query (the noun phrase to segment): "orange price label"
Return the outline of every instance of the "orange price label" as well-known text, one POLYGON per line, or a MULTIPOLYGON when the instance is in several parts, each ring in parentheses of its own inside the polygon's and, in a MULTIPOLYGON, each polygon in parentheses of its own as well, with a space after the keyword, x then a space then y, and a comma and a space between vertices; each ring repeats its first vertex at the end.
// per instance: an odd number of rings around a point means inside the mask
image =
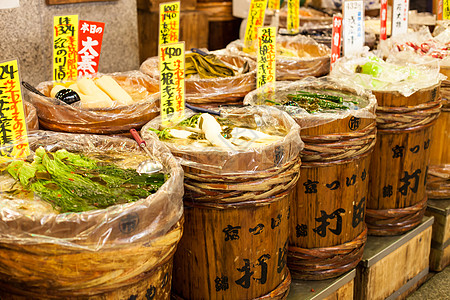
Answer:
POLYGON ((30 153, 27 135, 27 129, 26 125, 19 73, 17 60, 14 60, 0 63, 0 152, 1 160, 4 161, 14 158, 26 158, 30 153))

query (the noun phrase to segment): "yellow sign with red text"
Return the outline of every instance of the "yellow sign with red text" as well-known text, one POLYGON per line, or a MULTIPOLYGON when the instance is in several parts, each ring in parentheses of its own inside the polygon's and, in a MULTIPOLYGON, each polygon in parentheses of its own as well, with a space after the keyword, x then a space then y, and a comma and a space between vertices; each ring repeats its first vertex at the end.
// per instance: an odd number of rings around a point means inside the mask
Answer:
POLYGON ((14 60, 0 63, 0 151, 1 161, 5 161, 12 158, 26 158, 30 153, 27 135, 27 130, 20 82, 18 66, 17 60, 14 60))
POLYGON ((264 23, 265 10, 267 5, 267 0, 252 0, 251 2, 247 20, 245 35, 244 40, 244 46, 243 51, 248 53, 253 52, 253 43, 256 43, 258 31, 257 32, 258 27, 263 27, 264 23))
POLYGON ((67 16, 54 16, 54 23, 53 46, 53 80, 56 81, 77 80, 78 46, 78 15, 69 15, 67 16))
POLYGON ((276 76, 276 27, 259 27, 258 30, 258 39, 259 43, 258 47, 257 62, 258 67, 257 72, 257 88, 262 86, 269 82, 275 82, 276 76))
POLYGON ((161 98, 161 110, 160 114, 162 119, 163 126, 171 122, 175 122, 184 116, 185 102, 185 72, 185 55, 184 42, 161 45, 159 51, 160 86, 161 98))
POLYGON ((180 16, 180 1, 174 2, 164 3, 160 4, 160 16, 159 39, 159 45, 167 44, 172 43, 177 43, 179 38, 180 24, 179 20, 180 16))
POLYGON ((299 18, 299 8, 300 10, 299 0, 288 0, 288 4, 287 25, 287 29, 289 33, 297 33, 299 30, 300 23, 299 18))
POLYGON ((268 9, 275 10, 280 10, 280 0, 268 0, 268 9))

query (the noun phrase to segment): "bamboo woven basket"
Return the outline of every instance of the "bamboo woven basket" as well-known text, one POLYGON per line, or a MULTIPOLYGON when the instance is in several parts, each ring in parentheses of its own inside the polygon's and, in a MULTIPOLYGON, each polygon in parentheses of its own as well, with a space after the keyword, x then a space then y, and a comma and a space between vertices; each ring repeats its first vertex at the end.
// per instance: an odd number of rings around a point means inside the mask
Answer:
MULTIPOLYGON (((440 88, 442 100, 441 114, 437 120, 433 131, 430 154, 430 166, 428 170, 427 187, 427 196, 431 199, 450 199, 450 152, 449 148, 450 136, 450 80, 444 80, 441 84, 441 88, 440 88)), ((441 72, 448 77, 450 76, 450 68, 446 67, 441 67, 441 72)))
POLYGON ((24 111, 26 120, 27 128, 30 131, 39 129, 39 124, 36 110, 32 104, 28 102, 24 102, 24 111))
MULTIPOLYGON (((134 299, 170 299, 172 257, 182 233, 182 171, 175 160, 161 144, 151 142, 148 146, 153 158, 160 161, 170 173, 170 178, 155 194, 134 203, 112 206, 106 209, 77 213, 33 215, 14 214, 7 209, 3 209, 0 224, 0 295, 6 299, 134 299)), ((84 149, 101 153, 110 152, 124 152, 144 160, 152 158, 144 153, 135 142, 129 139, 90 135, 78 135, 40 131, 35 131, 29 137, 31 150, 41 145, 50 150, 64 148, 70 151, 77 151, 84 149)))
MULTIPOLYGON (((276 66, 276 81, 291 80, 298 80, 310 76, 314 76, 318 77, 328 74, 330 67, 330 60, 331 50, 325 45, 318 43, 311 38, 299 35, 294 37, 286 36, 277 36, 277 44, 291 51, 298 53, 299 57, 293 57, 277 55, 276 66), (304 53, 308 53, 307 57, 304 53)), ((256 61, 256 54, 250 54, 243 51, 243 41, 237 40, 227 45, 226 50, 230 52, 241 56, 250 58, 256 61)))
MULTIPOLYGON (((185 194, 184 198, 185 216, 185 231, 174 258, 173 293, 174 299, 286 299, 291 279, 286 265, 288 236, 289 202, 289 192, 298 179, 300 163, 298 152, 302 145, 298 132, 298 127, 289 116, 274 109, 249 107, 237 109, 226 110, 225 117, 256 119, 260 117, 264 120, 272 118, 287 129, 288 133, 284 139, 264 147, 241 150, 236 153, 215 148, 214 150, 180 148, 169 142, 165 143, 175 156, 179 158, 185 171, 185 194)), ((145 125, 140 133, 147 139, 155 138, 153 134, 148 134, 145 125)), ((148 126, 155 128, 154 120, 148 126)))
MULTIPOLYGON (((144 100, 137 102, 132 105, 111 108, 83 109, 68 105, 52 102, 51 98, 43 97, 28 91, 28 99, 36 108, 41 128, 54 131, 77 133, 108 134, 115 134, 126 133, 133 128, 139 129, 146 123, 155 117, 159 114, 159 82, 139 72, 134 71, 127 73, 115 73, 111 75, 125 90, 139 94, 144 100)), ((36 87, 45 95, 49 95, 54 82, 43 82, 36 87)))
MULTIPOLYGON (((250 68, 250 72, 238 76, 210 79, 195 79, 189 78, 185 79, 185 83, 186 101, 194 105, 205 107, 217 107, 221 105, 240 105, 245 95, 249 92, 256 88, 256 63, 250 59, 233 55, 216 53, 218 57, 225 62, 237 68, 242 68, 244 63, 248 63, 250 68)), ((140 70, 144 73, 158 80, 159 80, 159 57, 151 57, 142 63, 140 70)))
MULTIPOLYGON (((300 177, 291 196, 291 214, 289 232, 288 266, 294 279, 320 280, 339 276, 355 267, 361 259, 367 236, 367 231, 364 221, 366 200, 368 193, 368 177, 370 166, 370 155, 374 147, 376 135, 375 116, 376 99, 369 93, 358 93, 353 89, 326 79, 315 79, 309 78, 288 84, 280 83, 275 87, 273 99, 280 101, 287 95, 306 88, 313 88, 319 92, 324 89, 360 95, 362 103, 359 110, 343 111, 339 113, 321 113, 309 114, 304 111, 290 112, 301 128, 300 134, 305 146, 301 153, 302 164, 300 177)), ((258 104, 258 94, 262 90, 257 90, 245 99, 245 104, 258 104)))
POLYGON ((387 92, 373 91, 378 100, 377 117, 377 143, 372 158, 370 174, 370 196, 367 202, 367 211, 366 220, 369 230, 369 234, 378 235, 398 235, 410 230, 421 223, 426 207, 426 177, 430 156, 430 146, 433 128, 440 113, 441 105, 439 90, 440 83, 429 87, 420 89, 408 97, 404 96, 397 91, 387 92))

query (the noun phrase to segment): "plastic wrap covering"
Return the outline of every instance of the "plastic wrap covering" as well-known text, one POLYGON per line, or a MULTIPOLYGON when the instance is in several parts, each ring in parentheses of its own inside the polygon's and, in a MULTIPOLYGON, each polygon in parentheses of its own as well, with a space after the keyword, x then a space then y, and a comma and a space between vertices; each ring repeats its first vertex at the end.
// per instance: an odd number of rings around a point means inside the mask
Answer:
MULTIPOLYGON (((309 7, 300 7, 299 12, 299 18, 300 26, 307 24, 332 24, 332 17, 325 13, 309 7)), ((278 13, 279 15, 279 28, 287 28, 287 6, 283 6, 278 13)), ((274 18, 276 18, 274 11, 270 10, 266 10, 265 24, 267 26, 274 23, 274 18)))
POLYGON ((36 110, 32 104, 28 102, 24 102, 24 106, 26 119, 27 129, 30 131, 39 129, 39 126, 37 114, 36 110))
POLYGON ((133 98, 133 103, 128 105, 119 105, 116 101, 112 101, 112 105, 108 107, 90 108, 82 108, 79 102, 69 105, 58 99, 49 97, 53 86, 55 82, 43 82, 38 85, 37 89, 48 97, 43 97, 28 90, 25 94, 25 99, 29 101, 36 107, 41 128, 57 131, 80 133, 110 134, 127 132, 132 128, 139 128, 159 114, 159 100, 160 98, 158 81, 138 71, 132 71, 128 72, 108 74, 133 98))
POLYGON ((146 198, 130 203, 114 205, 107 208, 76 213, 56 214, 50 206, 46 209, 35 200, 6 199, 3 194, 0 204, 0 291, 27 296, 23 299, 45 299, 57 297, 67 299, 73 296, 93 296, 101 293, 121 290, 125 286, 133 285, 152 276, 153 272, 162 268, 171 260, 182 231, 182 218, 183 172, 176 160, 162 144, 156 141, 148 141, 147 151, 143 151, 133 140, 124 138, 90 135, 81 135, 43 131, 35 131, 29 135, 30 146, 33 151, 41 145, 48 151, 55 151, 62 148, 76 153, 80 151, 87 155, 122 155, 126 167, 133 168, 145 160, 160 161, 169 177, 166 182, 153 194, 146 198))
POLYGON ((357 56, 340 58, 336 61, 330 74, 335 80, 345 82, 350 85, 356 85, 374 91, 396 91, 406 97, 408 97, 417 91, 440 83, 446 77, 439 73, 439 66, 437 63, 433 64, 428 63, 423 65, 413 63, 397 64, 386 62, 371 53, 365 52, 357 56))
MULTIPOLYGON (((256 64, 253 60, 243 57, 222 52, 209 52, 214 54, 222 61, 233 68, 237 72, 236 76, 217 78, 201 79, 197 76, 193 76, 185 79, 185 84, 186 100, 190 103, 198 105, 214 107, 220 105, 231 105, 242 104, 243 97, 249 92, 256 88, 256 64), (241 73, 245 64, 249 66, 249 71, 245 73, 241 73)), ((148 59, 142 63, 140 70, 144 73, 149 75, 154 78, 159 80, 159 57, 155 56, 148 59)))
POLYGON ((37 130, 28 135, 31 151, 42 145, 47 151, 55 151, 59 149, 65 149, 71 152, 80 152, 84 154, 97 155, 108 153, 116 154, 127 153, 127 168, 136 168, 142 161, 153 160, 160 162, 170 176, 159 190, 147 198, 136 202, 112 206, 108 208, 77 213, 70 213, 58 214, 49 206, 44 206, 45 202, 32 200, 11 200, 3 196, 0 200, 0 242, 8 244, 37 244, 48 243, 69 247, 75 250, 84 249, 95 251, 126 245, 130 243, 145 243, 166 233, 179 221, 182 215, 182 207, 181 200, 183 193, 182 184, 183 172, 165 146, 156 141, 149 142, 147 148, 150 152, 151 157, 139 148, 136 142, 126 138, 50 132, 37 130), (131 217, 136 218, 136 227, 132 233, 128 234, 122 230, 123 221, 131 217), (31 208, 27 210, 20 208, 25 204, 31 208))
POLYGON ((319 78, 310 77, 294 82, 276 82, 272 91, 268 90, 267 86, 262 87, 248 94, 244 100, 244 104, 249 105, 272 105, 273 102, 282 103, 286 102, 288 94, 294 94, 298 91, 308 91, 314 93, 322 93, 324 90, 330 94, 343 96, 344 100, 349 99, 358 101, 358 104, 350 104, 350 109, 342 110, 333 110, 329 112, 320 112, 310 113, 301 107, 286 105, 276 105, 276 107, 289 113, 299 124, 302 129, 313 127, 331 122, 339 119, 343 119, 353 116, 359 118, 375 119, 375 112, 377 104, 375 96, 370 92, 358 87, 348 85, 343 81, 336 80, 327 76, 319 78))
MULTIPOLYGON (((329 73, 331 50, 325 45, 317 43, 314 39, 300 35, 294 36, 285 36, 277 35, 277 42, 276 76, 278 81, 287 80, 297 80, 309 76, 321 76, 329 73)), ((256 61, 256 50, 253 54, 242 51, 244 45, 242 40, 236 40, 227 45, 226 50, 232 53, 251 58, 256 61)))
MULTIPOLYGON (((284 134, 275 142, 260 146, 254 146, 251 141, 239 147, 233 148, 210 146, 204 146, 192 144, 183 145, 175 140, 164 142, 176 157, 177 157, 183 166, 190 167, 215 174, 248 174, 259 173, 269 169, 276 169, 288 162, 294 161, 303 147, 303 143, 300 138, 299 133, 299 127, 296 123, 289 115, 274 108, 266 107, 244 107, 242 108, 221 109, 221 118, 228 119, 231 123, 236 122, 246 124, 245 127, 268 133, 273 132, 280 132, 284 134)), ((161 127, 161 121, 159 116, 147 124, 142 128, 141 133, 144 139, 155 139, 158 137, 148 128, 153 128, 157 129, 161 127)), ((191 111, 186 111, 186 118, 195 114, 191 111)))

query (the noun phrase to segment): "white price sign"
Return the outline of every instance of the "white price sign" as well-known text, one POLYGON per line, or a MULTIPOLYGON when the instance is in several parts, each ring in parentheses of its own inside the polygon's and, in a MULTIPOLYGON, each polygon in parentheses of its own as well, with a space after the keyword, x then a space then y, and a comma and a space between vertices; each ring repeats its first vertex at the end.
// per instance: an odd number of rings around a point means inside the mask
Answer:
POLYGON ((343 9, 343 45, 344 49, 343 51, 344 57, 355 53, 361 52, 365 42, 364 19, 364 2, 361 0, 355 0, 351 1, 345 1, 343 9))
POLYGON ((408 28, 408 18, 409 4, 409 0, 394 0, 393 2, 392 13, 392 32, 391 36, 395 36, 401 34, 406 33, 408 28))

